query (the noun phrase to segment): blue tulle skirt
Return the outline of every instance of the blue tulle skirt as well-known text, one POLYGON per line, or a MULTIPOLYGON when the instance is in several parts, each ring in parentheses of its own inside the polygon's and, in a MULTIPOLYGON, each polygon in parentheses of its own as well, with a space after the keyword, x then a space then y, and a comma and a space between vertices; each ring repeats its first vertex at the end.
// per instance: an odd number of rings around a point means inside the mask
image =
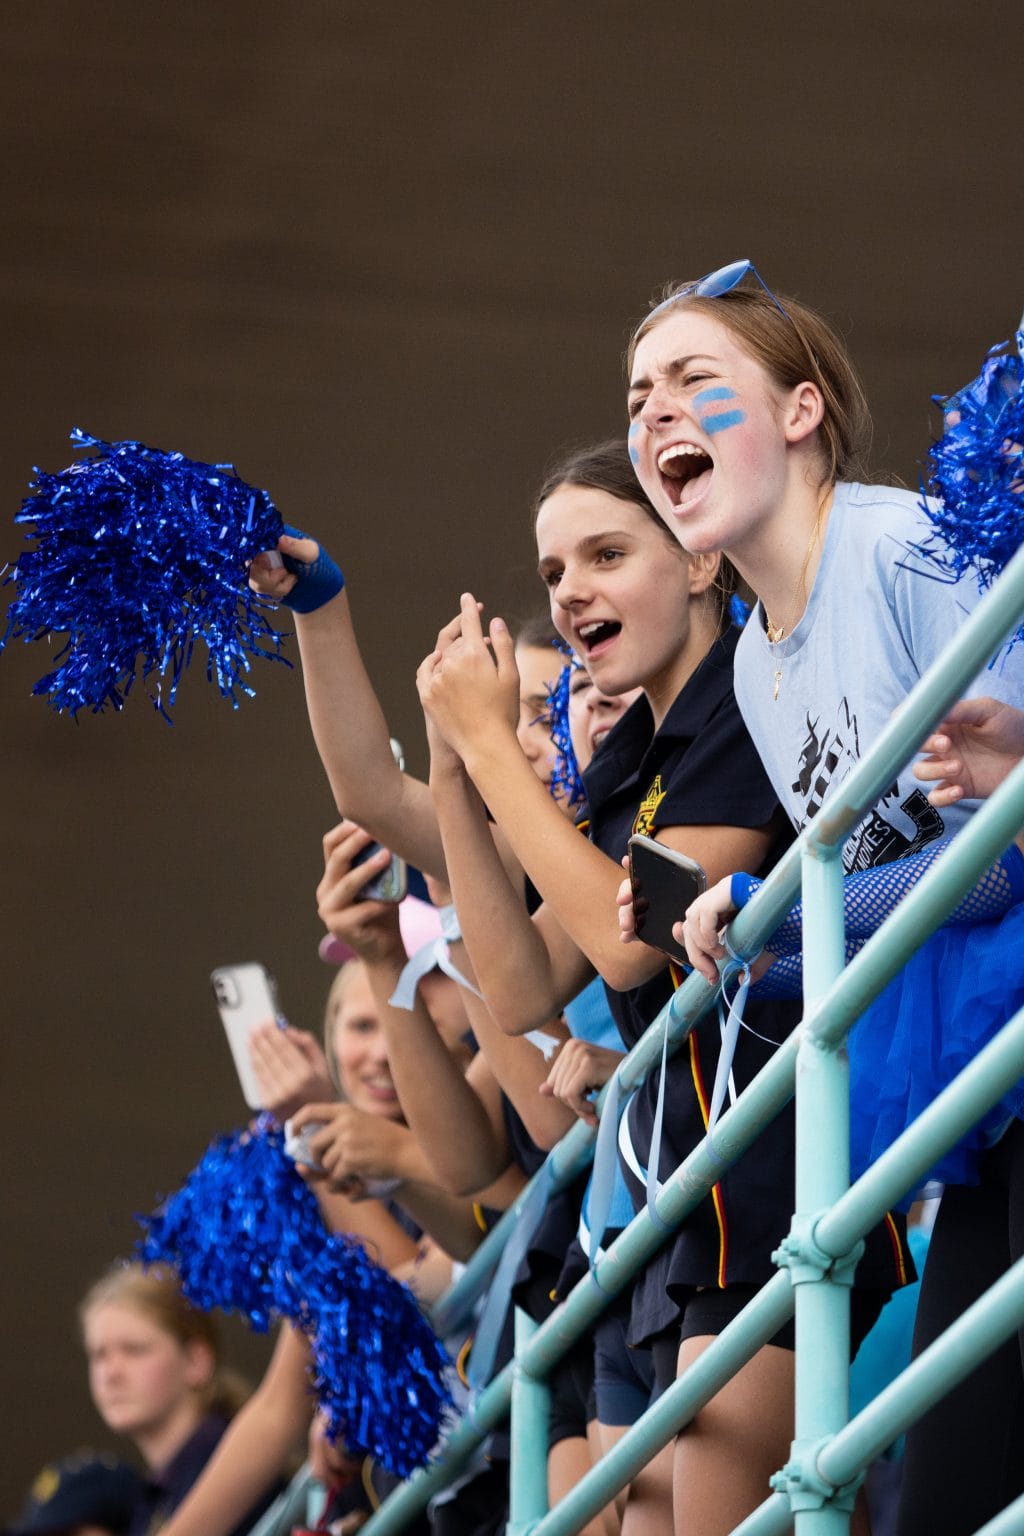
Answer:
MULTIPOLYGON (((851 1175, 856 1179, 901 1134, 1024 1004, 1024 902, 991 923, 945 928, 931 936, 855 1025, 848 1042, 851 1079, 851 1175)), ((1014 1116, 1024 1119, 1024 1079, 931 1169, 918 1188, 933 1181, 951 1184, 977 1184, 979 1159, 1014 1116)), ((906 1209, 914 1192, 901 1205, 906 1209)))

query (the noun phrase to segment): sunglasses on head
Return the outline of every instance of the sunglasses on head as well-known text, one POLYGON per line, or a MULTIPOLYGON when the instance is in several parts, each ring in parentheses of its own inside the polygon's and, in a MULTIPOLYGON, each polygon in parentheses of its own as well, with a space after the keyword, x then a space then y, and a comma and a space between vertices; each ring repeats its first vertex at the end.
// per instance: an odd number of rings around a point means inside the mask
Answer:
POLYGON ((739 260, 715 270, 693 283, 683 286, 653 308, 646 317, 645 325, 663 310, 682 298, 690 296, 705 297, 719 297, 735 289, 748 274, 752 274, 784 318, 790 320, 788 314, 750 260, 739 260))

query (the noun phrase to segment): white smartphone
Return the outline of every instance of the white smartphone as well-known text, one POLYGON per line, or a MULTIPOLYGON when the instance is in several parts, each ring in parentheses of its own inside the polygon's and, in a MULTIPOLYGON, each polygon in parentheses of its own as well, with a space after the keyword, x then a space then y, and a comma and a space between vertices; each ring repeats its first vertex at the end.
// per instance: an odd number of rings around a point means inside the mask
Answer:
POLYGON ((263 966, 257 963, 218 967, 212 972, 211 979, 218 1008, 232 1054, 240 1085, 247 1105, 253 1109, 262 1109, 262 1097, 250 1055, 249 1040, 253 1030, 265 1024, 276 1022, 279 1010, 275 984, 263 966))

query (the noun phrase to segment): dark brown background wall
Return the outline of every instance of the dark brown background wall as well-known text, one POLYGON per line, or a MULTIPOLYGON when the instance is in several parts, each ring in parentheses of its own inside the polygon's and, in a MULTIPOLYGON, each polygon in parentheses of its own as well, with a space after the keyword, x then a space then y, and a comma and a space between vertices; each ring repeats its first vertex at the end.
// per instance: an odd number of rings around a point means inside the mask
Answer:
MULTIPOLYGON (((530 490, 559 446, 610 432, 622 422, 618 359, 628 327, 657 285, 749 254, 773 283, 816 302, 847 331, 876 406, 878 459, 912 482, 934 419, 928 397, 967 380, 988 345, 1009 333, 1022 305, 1019 5, 853 4, 479 3, 136 4, 41 0, 4 19, 2 329, 6 389, 0 423, 4 558, 18 554, 14 516, 33 466, 61 467, 71 426, 234 462, 342 559, 374 676, 414 768, 425 766, 412 671, 465 586, 514 616, 538 605, 526 515, 530 490)), ((6 1221, 2 1304, 5 1425, 0 1510, 11 1507, 44 1457, 103 1437, 86 1395, 72 1308, 85 1285, 133 1240, 132 1215, 178 1182, 212 1135, 244 1114, 207 986, 213 964, 260 956, 276 973, 293 1020, 315 1026, 328 978, 316 958, 318 839, 334 814, 306 729, 299 674, 264 665, 255 678, 258 697, 233 714, 198 674, 188 677, 170 730, 138 694, 121 717, 59 719, 28 691, 47 666, 43 646, 14 646, 0 660, 5 868, 3 938, 6 1221)))

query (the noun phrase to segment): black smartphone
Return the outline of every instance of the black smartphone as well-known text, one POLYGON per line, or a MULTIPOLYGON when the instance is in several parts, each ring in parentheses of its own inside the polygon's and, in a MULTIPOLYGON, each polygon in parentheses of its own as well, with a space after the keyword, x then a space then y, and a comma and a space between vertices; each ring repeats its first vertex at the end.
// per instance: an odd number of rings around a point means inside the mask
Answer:
MULTIPOLYGON (((359 892, 360 899, 399 903, 404 899, 408 891, 407 867, 405 861, 393 853, 390 862, 386 868, 370 880, 359 892)), ((374 842, 354 857, 353 867, 363 863, 379 851, 382 844, 374 842)), ((393 737, 390 742, 392 753, 399 768, 404 771, 404 755, 400 744, 393 737)))
POLYGON ((628 839, 629 870, 637 935, 646 943, 684 964, 688 964, 685 948, 672 937, 672 926, 681 920, 689 906, 707 887, 706 871, 695 861, 647 836, 637 834, 628 839))

